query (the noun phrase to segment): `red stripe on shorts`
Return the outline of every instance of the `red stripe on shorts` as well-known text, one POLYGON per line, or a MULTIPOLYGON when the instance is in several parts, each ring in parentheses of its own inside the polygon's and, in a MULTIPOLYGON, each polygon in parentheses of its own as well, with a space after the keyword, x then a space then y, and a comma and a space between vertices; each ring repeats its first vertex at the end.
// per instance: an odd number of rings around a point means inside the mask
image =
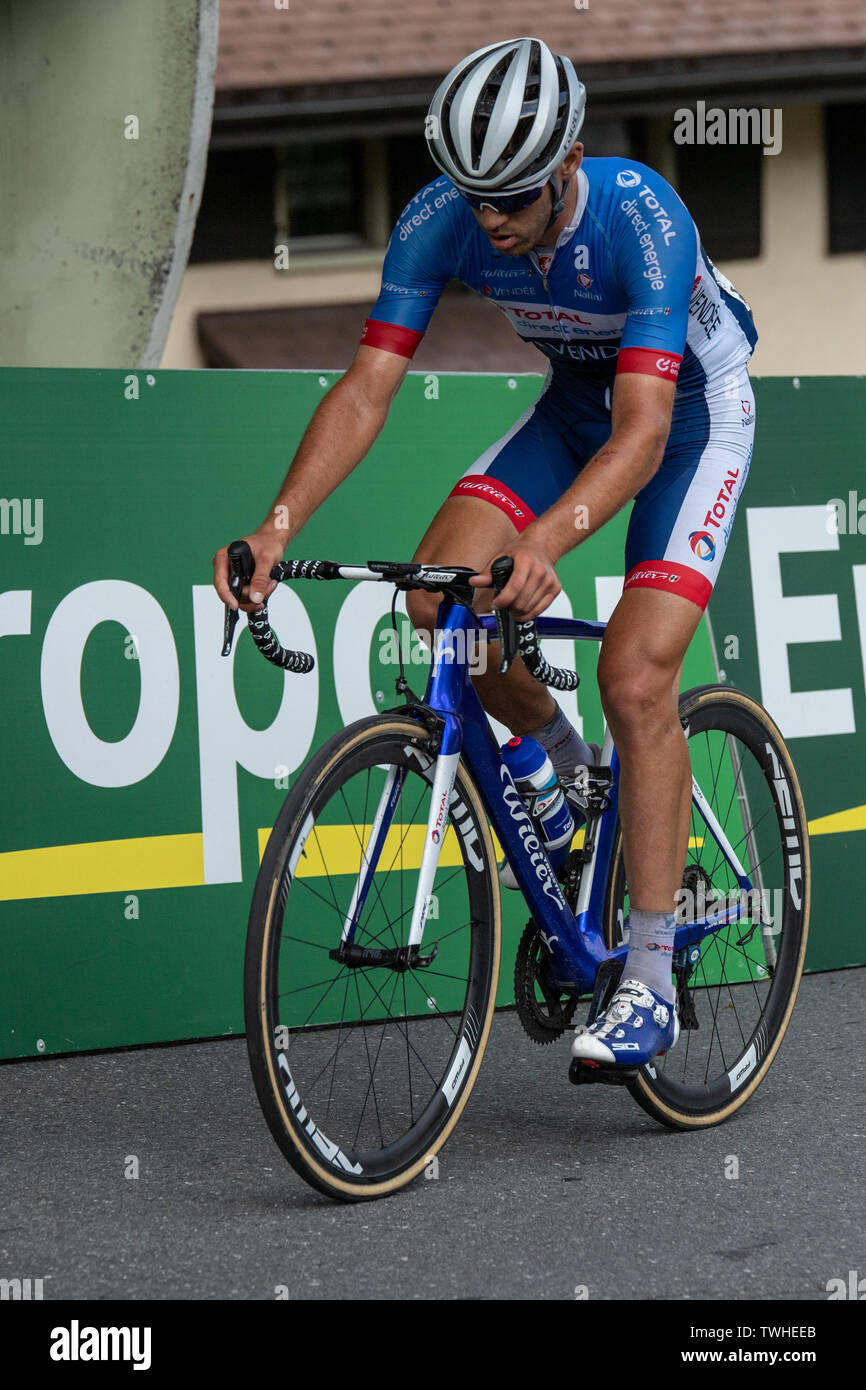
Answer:
POLYGON ((461 496, 474 497, 489 502, 507 515, 520 533, 535 520, 535 514, 520 498, 498 479, 490 478, 483 474, 470 474, 461 478, 448 496, 461 496))
POLYGON ((712 592, 712 586, 706 576, 681 564, 665 561, 650 561, 637 564, 624 579, 623 592, 633 587, 648 587, 678 594, 692 601, 703 611, 706 607, 712 592))

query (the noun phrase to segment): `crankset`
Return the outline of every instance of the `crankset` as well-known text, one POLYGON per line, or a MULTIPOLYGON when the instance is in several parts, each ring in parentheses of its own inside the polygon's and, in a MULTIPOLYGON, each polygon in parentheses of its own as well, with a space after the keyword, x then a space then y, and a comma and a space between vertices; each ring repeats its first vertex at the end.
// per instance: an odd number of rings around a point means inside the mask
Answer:
POLYGON ((578 1000, 576 995, 564 994, 549 982, 549 954, 534 924, 531 920, 523 932, 517 951, 515 966, 515 997, 518 1015, 525 1031, 534 1041, 542 1045, 552 1043, 571 1026, 578 1000))

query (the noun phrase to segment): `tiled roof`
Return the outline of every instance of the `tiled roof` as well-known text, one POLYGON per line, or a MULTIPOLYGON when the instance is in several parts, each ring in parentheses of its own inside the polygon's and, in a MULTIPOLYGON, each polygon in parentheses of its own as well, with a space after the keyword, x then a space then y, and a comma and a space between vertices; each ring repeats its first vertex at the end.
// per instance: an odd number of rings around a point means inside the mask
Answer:
POLYGON ((286 0, 288 9, 277 8, 278 0, 221 0, 217 88, 232 89, 391 79, 442 74, 466 53, 498 39, 534 33, 579 64, 854 47, 866 44, 866 5, 863 0, 654 0, 588 0, 586 9, 577 9, 570 0, 401 0, 286 0))

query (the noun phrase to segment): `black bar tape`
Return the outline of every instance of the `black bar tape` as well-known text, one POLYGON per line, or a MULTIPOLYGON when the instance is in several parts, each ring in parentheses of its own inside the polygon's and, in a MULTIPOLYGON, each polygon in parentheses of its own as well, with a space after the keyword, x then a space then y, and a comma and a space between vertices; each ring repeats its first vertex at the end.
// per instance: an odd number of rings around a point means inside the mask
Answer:
POLYGON ((534 620, 517 623, 518 651, 531 675, 540 682, 562 691, 576 690, 580 682, 577 672, 551 666, 543 655, 540 649, 536 624, 534 620))
POLYGON ((270 577, 280 582, 289 579, 305 579, 328 580, 340 578, 339 565, 335 562, 320 560, 291 560, 277 563, 271 571, 270 577))
POLYGON ((268 661, 283 669, 294 673, 305 674, 313 670, 315 665, 315 660, 312 655, 298 651, 294 651, 281 647, 269 623, 267 606, 248 616, 248 625, 253 640, 257 648, 268 661))

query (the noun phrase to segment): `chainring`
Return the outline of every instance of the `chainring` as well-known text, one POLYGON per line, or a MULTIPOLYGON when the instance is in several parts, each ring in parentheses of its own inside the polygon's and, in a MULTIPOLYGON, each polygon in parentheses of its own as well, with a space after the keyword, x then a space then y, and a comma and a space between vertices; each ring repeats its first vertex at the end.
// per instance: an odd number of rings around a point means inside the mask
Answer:
POLYGON ((514 982, 517 1011, 522 1025, 528 1036, 541 1045, 552 1043, 570 1027, 578 1001, 577 996, 562 993, 547 982, 548 953, 532 920, 523 932, 516 954, 514 982), (539 990, 543 998, 538 998, 539 990))

